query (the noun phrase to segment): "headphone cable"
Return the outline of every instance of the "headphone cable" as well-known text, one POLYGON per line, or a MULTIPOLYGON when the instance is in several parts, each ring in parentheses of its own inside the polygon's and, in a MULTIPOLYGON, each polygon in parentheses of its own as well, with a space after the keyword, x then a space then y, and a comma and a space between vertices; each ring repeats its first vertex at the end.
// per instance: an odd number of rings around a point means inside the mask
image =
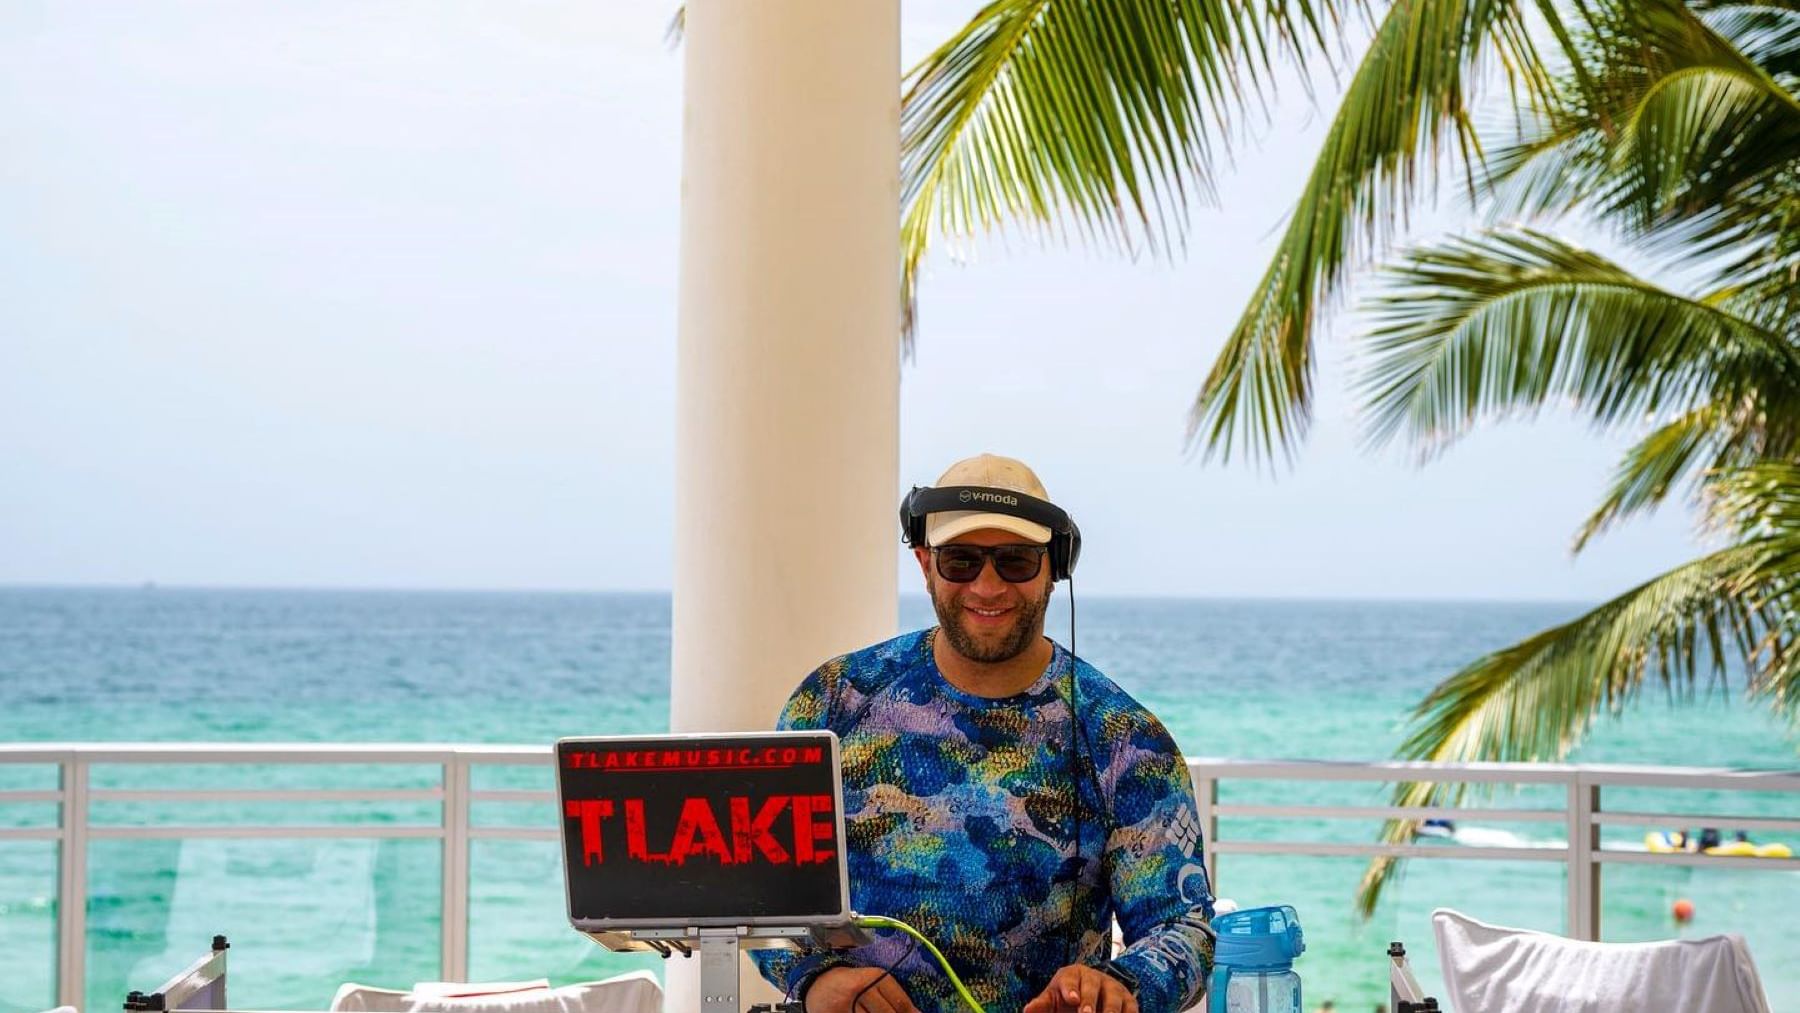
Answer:
POLYGON ((1074 584, 1072 572, 1068 574, 1069 588, 1070 643, 1069 682, 1070 736, 1070 779, 1074 816, 1073 866, 1067 927, 1064 966, 1073 964, 1079 949, 1079 928, 1077 922, 1077 908, 1081 878, 1084 801, 1082 795, 1081 744, 1085 737, 1080 734, 1078 696, 1078 656, 1076 652, 1076 621, 1074 584))
MULTIPOLYGON (((855 924, 868 928, 885 928, 898 930, 911 937, 915 945, 923 944, 942 969, 956 993, 973 1013, 985 1013, 944 955, 934 943, 912 926, 897 919, 881 916, 865 915, 854 918, 855 924)), ((910 949, 886 971, 882 977, 890 974, 914 952, 910 949)), ((852 1013, 855 1013, 855 1001, 859 1001, 864 993, 882 978, 878 977, 860 992, 852 1004, 852 1013)))
MULTIPOLYGON (((924 937, 917 935, 911 935, 908 940, 908 944, 899 957, 883 969, 883 973, 866 984, 855 994, 849 1005, 850 1013, 856 1013, 864 996, 884 979, 894 976, 894 972, 916 952, 919 942, 924 937)), ((946 961, 944 965, 946 972, 954 978, 954 972, 950 970, 946 961)), ((961 983, 959 979, 954 983, 960 987, 961 983)))

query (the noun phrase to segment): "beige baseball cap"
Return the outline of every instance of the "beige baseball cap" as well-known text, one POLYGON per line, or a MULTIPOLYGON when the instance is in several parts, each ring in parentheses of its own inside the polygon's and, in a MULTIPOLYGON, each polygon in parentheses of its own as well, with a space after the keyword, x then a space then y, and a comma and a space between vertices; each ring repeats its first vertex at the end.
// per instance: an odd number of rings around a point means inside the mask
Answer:
MULTIPOLYGON (((988 487, 1010 490, 1048 501, 1047 492, 1033 471, 1017 459, 991 454, 982 454, 954 463, 937 481, 934 487, 967 486, 988 487)), ((926 543, 935 547, 968 532, 983 529, 998 529, 1014 533, 1031 543, 1046 544, 1051 540, 1051 529, 1041 524, 1006 514, 971 510, 961 511, 933 512, 927 516, 926 543)))

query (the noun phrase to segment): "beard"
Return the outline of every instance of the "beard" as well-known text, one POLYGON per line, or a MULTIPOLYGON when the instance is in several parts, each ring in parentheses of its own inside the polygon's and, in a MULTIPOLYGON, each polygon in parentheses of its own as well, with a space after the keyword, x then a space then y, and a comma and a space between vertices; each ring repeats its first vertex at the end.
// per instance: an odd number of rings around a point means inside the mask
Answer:
POLYGON ((967 627, 962 602, 965 593, 962 586, 935 579, 931 583, 931 599, 943 633, 957 653, 974 662, 994 664, 1011 660, 1030 648, 1042 635, 1045 611, 1055 586, 1053 582, 1047 582, 1041 597, 1023 597, 1015 610, 1012 628, 997 637, 979 637, 967 627))

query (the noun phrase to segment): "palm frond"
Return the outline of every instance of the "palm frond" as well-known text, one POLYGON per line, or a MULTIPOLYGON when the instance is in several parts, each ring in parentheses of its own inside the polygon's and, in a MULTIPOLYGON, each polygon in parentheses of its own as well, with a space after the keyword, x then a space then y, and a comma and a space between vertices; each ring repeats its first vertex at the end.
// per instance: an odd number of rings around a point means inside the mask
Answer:
POLYGON ((1575 536, 1573 550, 1578 553, 1595 537, 1628 516, 1653 508, 1719 453, 1723 413, 1721 407, 1708 404, 1688 411, 1652 431, 1625 453, 1601 502, 1585 521, 1575 536))
POLYGON ((1580 553, 1591 539, 1631 515, 1653 508, 1678 488, 1698 492, 1703 483, 1722 474, 1736 474, 1772 461, 1791 460, 1800 455, 1800 392, 1787 384, 1788 378, 1771 375, 1758 397, 1733 404, 1707 404, 1684 413, 1650 432, 1627 452, 1617 469, 1602 501, 1578 531, 1572 549, 1580 553))
POLYGON ((1245 103, 1263 85, 1275 49, 1324 48, 1326 33, 1357 0, 1272 0, 1260 5, 1212 0, 993 0, 909 74, 902 115, 903 332, 909 347, 916 320, 915 296, 924 254, 935 237, 965 238, 1015 223, 1043 237, 1057 236, 1069 221, 1087 238, 1131 253, 1179 249, 1190 190, 1210 188, 1214 161, 1245 103))
POLYGON ((1800 592, 1800 467, 1789 459, 1719 473, 1709 487, 1712 498, 1709 512, 1714 527, 1750 535, 1760 553, 1757 565, 1759 583, 1770 589, 1761 607, 1772 622, 1749 662, 1749 693, 1765 701, 1791 724, 1800 723, 1800 617, 1795 599, 1800 592))
POLYGON ((1713 2, 1702 0, 1691 5, 1702 22, 1727 41, 1747 58, 1776 78, 1800 70, 1800 6, 1790 2, 1713 2))
POLYGON ((1559 80, 1560 100, 1544 115, 1526 117, 1516 140, 1498 147, 1485 182, 1497 213, 1542 214, 1583 204, 1636 235, 1671 230, 1664 247, 1679 250, 1695 238, 1682 227, 1693 216, 1718 216, 1723 206, 1756 189, 1800 157, 1800 103, 1783 79, 1756 59, 1792 45, 1795 17, 1782 10, 1737 4, 1700 12, 1681 0, 1639 0, 1601 5, 1576 48, 1572 71, 1559 80), (1771 19, 1787 23, 1778 30, 1771 19))
MULTIPOLYGON (((1477 161, 1477 143, 1470 126, 1469 105, 1483 59, 1496 53, 1516 88, 1530 103, 1541 106, 1553 100, 1551 82, 1525 21, 1526 0, 1397 0, 1379 24, 1371 44, 1351 81, 1273 260, 1198 393, 1189 415, 1188 444, 1202 446, 1206 455, 1228 460, 1236 448, 1262 461, 1290 455, 1310 420, 1314 329, 1354 260, 1382 243, 1418 189, 1422 173, 1454 148, 1468 165, 1477 161)), ((1535 4, 1557 40, 1568 40, 1556 4, 1535 4)))
POLYGON ((1740 603, 1739 594, 1760 578, 1761 546, 1748 544, 1729 547, 1661 575, 1570 622, 1549 629, 1481 659, 1435 687, 1414 710, 1415 728, 1398 752, 1406 758, 1446 762, 1495 761, 1548 762, 1563 759, 1602 710, 1618 711, 1639 692, 1648 673, 1655 671, 1670 688, 1693 683, 1708 667, 1717 679, 1726 679, 1731 645, 1746 655, 1756 640, 1754 608, 1740 603))
MULTIPOLYGON (((1401 757, 1439 762, 1515 761, 1548 762, 1564 759, 1601 712, 1622 710, 1640 693, 1647 678, 1655 674, 1672 693, 1691 689, 1703 671, 1724 682, 1730 659, 1763 657, 1765 667, 1794 667, 1790 592, 1800 574, 1800 539, 1788 533, 1777 551, 1771 538, 1753 538, 1684 565, 1635 588, 1580 617, 1480 659, 1437 686, 1414 711, 1415 728, 1398 752, 1401 757)), ((1424 806, 1460 803, 1470 789, 1466 784, 1407 782, 1395 786, 1391 799, 1394 805, 1424 806)), ((1356 898, 1359 912, 1368 917, 1400 863, 1378 858, 1367 867, 1356 898)), ((1419 827, 1416 819, 1385 822, 1381 838, 1388 843, 1410 843, 1419 827)))
POLYGON ((1369 439, 1376 444, 1404 433, 1427 451, 1445 445, 1483 417, 1533 411, 1552 401, 1568 401, 1600 425, 1756 398, 1773 379, 1800 388, 1800 356, 1783 337, 1705 301, 1667 291, 1591 252, 1532 229, 1497 230, 1416 249, 1385 272, 1389 287, 1371 306, 1375 324, 1367 339, 1369 362, 1357 384, 1369 417, 1369 439))
POLYGON ((1727 58, 1709 66, 1688 66, 1660 77, 1625 122, 1615 164, 1641 183, 1640 199, 1646 227, 1695 207, 1710 205, 1738 186, 1791 164, 1800 151, 1800 104, 1747 60, 1727 58))
POLYGON ((1611 171, 1611 139, 1583 114, 1566 109, 1557 116, 1526 111, 1516 118, 1517 128, 1512 138, 1489 145, 1477 195, 1492 223, 1566 214, 1581 203, 1604 208, 1622 203, 1621 196, 1630 181, 1611 171))
MULTIPOLYGON (((1621 712, 1654 676, 1672 693, 1692 690, 1704 672, 1724 685, 1735 664, 1743 667, 1746 694, 1766 700, 1791 721, 1800 721, 1800 547, 1800 464, 1768 462, 1708 476, 1709 520, 1732 544, 1650 580, 1580 616, 1478 660, 1435 687, 1413 711, 1414 728, 1396 754, 1402 758, 1438 762, 1549 762, 1564 759, 1601 712, 1621 712)), ((1394 805, 1423 806, 1460 803, 1470 789, 1466 784, 1407 782, 1394 786, 1394 805)), ((1357 910, 1369 917, 1400 863, 1384 857, 1369 863, 1357 893, 1357 910)), ((1419 827, 1417 820, 1389 820, 1381 838, 1390 843, 1410 842, 1419 827)))
POLYGON ((1704 266, 1715 280, 1712 301, 1719 307, 1771 331, 1795 335, 1800 326, 1800 232, 1800 162, 1771 175, 1711 208, 1645 236, 1644 248, 1651 251, 1666 250, 1672 262, 1704 266))

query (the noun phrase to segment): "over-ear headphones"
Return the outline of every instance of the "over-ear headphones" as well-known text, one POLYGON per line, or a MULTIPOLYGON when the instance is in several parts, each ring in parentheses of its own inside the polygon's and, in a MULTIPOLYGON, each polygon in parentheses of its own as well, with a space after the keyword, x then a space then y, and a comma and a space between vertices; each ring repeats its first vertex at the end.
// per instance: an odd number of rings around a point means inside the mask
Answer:
POLYGON ((1072 518, 1062 509, 1047 501, 1010 489, 976 486, 920 487, 915 486, 901 502, 899 516, 904 541, 912 548, 927 548, 926 517, 932 513, 975 510, 1017 517, 1049 528, 1051 532, 1048 549, 1052 581, 1062 581, 1070 577, 1081 552, 1081 535, 1072 518))

